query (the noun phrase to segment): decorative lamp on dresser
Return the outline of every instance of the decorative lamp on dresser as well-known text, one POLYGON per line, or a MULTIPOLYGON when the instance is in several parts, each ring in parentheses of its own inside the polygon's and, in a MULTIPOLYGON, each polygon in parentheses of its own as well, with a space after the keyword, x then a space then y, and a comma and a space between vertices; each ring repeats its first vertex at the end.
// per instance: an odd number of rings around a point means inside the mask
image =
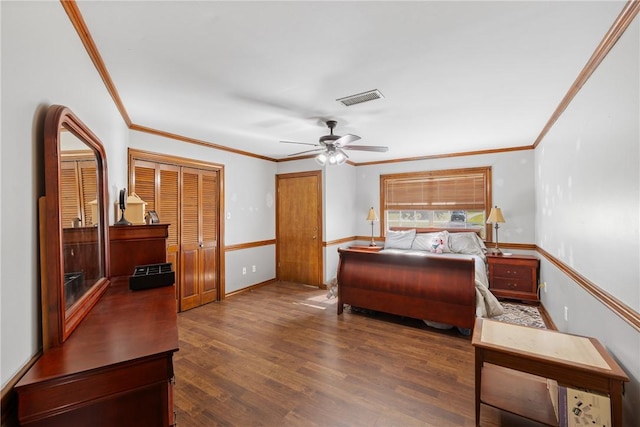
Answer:
POLYGON ((130 290, 128 277, 134 272, 130 264, 140 261, 161 263, 166 260, 167 226, 125 226, 113 232, 113 248, 107 223, 108 202, 106 154, 98 138, 66 107, 53 105, 48 109, 45 119, 44 143, 46 195, 40 199, 42 326, 42 353, 15 386, 18 403, 19 425, 56 427, 109 426, 163 427, 175 425, 173 406, 173 355, 178 349, 177 315, 174 285, 135 291, 130 290), (96 176, 85 182, 95 182, 95 186, 61 185, 72 181, 65 179, 67 169, 61 167, 61 159, 67 150, 87 153, 94 158, 96 176), (149 250, 143 251, 140 245, 149 246, 149 250), (72 198, 67 192, 78 192, 72 198), (78 200, 75 206, 67 201, 78 200), (75 221, 60 220, 70 217, 75 221))
POLYGON ((487 255, 487 259, 489 270, 489 284, 491 292, 498 298, 504 298, 535 302, 539 302, 538 289, 538 281, 539 259, 534 256, 528 255, 487 255))

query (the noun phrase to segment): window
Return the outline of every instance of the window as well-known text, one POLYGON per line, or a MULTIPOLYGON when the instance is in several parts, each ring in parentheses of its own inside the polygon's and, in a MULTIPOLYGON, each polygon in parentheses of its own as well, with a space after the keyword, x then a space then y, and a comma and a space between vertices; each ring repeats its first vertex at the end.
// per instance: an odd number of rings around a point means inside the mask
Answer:
POLYGON ((491 205, 491 168, 487 167, 386 175, 381 175, 381 222, 384 226, 384 230, 394 227, 428 228, 432 227, 445 228, 462 228, 479 229, 482 237, 491 241, 491 236, 486 221, 491 205))

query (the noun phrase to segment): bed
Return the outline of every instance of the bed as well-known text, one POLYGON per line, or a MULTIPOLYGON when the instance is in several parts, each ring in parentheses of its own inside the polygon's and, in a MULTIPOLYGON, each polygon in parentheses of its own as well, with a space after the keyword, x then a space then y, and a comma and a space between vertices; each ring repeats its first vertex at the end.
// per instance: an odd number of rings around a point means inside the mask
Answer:
POLYGON ((438 327, 453 326, 466 330, 472 330, 476 317, 492 317, 503 313, 502 306, 489 290, 484 252, 484 244, 475 232, 450 232, 446 230, 423 232, 413 230, 387 231, 384 248, 377 252, 344 248, 339 248, 339 261, 337 277, 338 291, 338 315, 342 314, 345 304, 355 307, 424 320, 429 325, 438 327))

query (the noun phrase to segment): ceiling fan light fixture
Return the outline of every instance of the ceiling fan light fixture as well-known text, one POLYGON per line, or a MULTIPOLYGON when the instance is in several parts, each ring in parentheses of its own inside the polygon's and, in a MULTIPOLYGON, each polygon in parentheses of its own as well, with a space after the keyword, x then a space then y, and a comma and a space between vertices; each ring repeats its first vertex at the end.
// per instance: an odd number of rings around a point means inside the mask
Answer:
POLYGON ((327 157, 325 153, 321 153, 316 156, 315 160, 320 166, 324 166, 325 165, 327 161, 327 157))

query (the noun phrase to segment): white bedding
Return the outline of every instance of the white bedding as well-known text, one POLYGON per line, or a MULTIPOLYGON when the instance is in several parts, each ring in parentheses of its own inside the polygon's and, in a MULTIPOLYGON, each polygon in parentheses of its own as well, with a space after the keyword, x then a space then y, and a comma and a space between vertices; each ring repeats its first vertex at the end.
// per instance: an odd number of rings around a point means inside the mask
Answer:
POLYGON ((503 308, 497 298, 492 294, 488 288, 488 280, 485 260, 484 256, 452 253, 438 254, 425 251, 416 250, 394 249, 384 249, 380 252, 391 253, 396 253, 414 256, 439 257, 469 259, 473 259, 475 264, 475 281, 476 303, 476 317, 492 317, 500 315, 504 313, 503 308))

